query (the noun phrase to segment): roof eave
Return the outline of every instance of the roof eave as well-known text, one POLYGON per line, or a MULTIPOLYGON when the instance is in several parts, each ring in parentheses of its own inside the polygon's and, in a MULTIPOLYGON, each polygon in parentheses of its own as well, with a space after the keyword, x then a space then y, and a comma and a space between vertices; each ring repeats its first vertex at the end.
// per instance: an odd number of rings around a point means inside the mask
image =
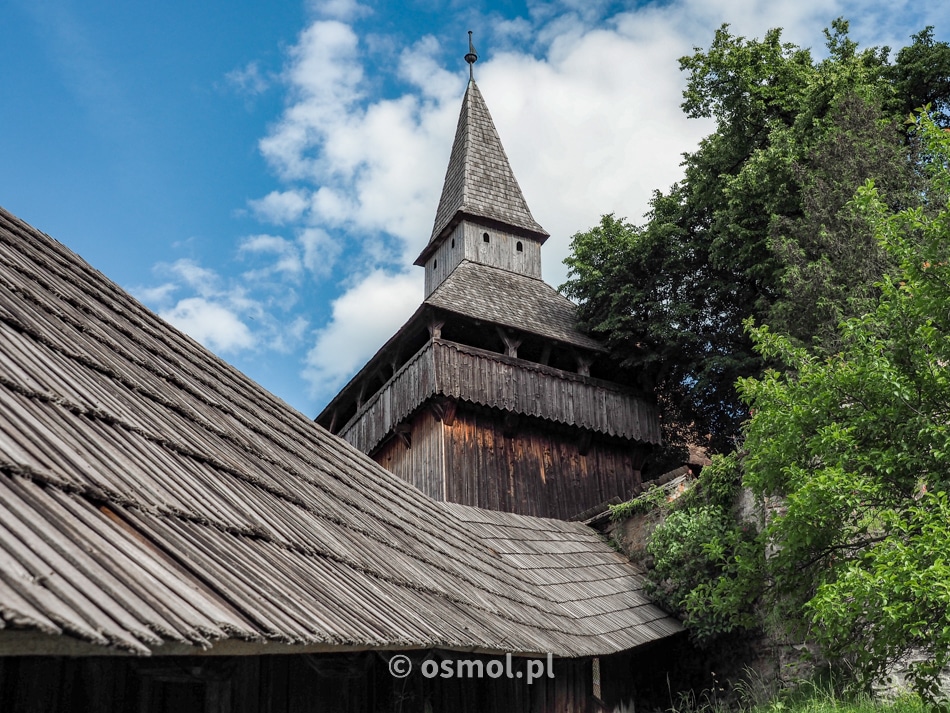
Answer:
POLYGON ((403 325, 395 332, 391 338, 384 343, 364 365, 337 393, 334 397, 313 420, 322 425, 324 420, 337 408, 348 400, 351 393, 363 379, 367 378, 378 366, 382 356, 392 350, 395 345, 400 341, 407 332, 420 321, 423 313, 437 308, 433 306, 423 302, 403 325))

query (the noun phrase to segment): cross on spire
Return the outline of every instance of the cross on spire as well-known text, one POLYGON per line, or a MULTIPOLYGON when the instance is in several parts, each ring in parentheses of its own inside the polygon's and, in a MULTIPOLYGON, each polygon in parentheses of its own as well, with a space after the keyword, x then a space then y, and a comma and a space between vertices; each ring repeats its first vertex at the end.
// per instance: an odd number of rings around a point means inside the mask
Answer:
POLYGON ((469 39, 469 51, 464 58, 469 65, 470 73, 470 81, 474 81, 473 70, 473 65, 478 60, 478 56, 473 44, 472 37, 472 30, 468 31, 469 39))

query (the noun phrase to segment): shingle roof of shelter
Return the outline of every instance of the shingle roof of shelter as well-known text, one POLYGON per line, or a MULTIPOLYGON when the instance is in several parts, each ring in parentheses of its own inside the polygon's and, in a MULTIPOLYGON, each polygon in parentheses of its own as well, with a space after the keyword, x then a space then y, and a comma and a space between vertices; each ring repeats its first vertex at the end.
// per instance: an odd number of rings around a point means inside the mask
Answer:
POLYGON ((141 654, 246 642, 253 654, 290 645, 292 651, 412 647, 580 656, 612 653, 675 633, 680 624, 643 599, 639 572, 577 525, 461 509, 435 503, 272 395, 146 309, 60 244, 0 209, 0 645, 26 632, 54 641, 80 642, 141 654))
POLYGON ((470 81, 464 97, 441 196, 429 244, 415 264, 424 264, 425 257, 460 217, 464 215, 491 220, 524 232, 543 242, 549 235, 532 216, 510 165, 486 104, 474 81, 470 81))
POLYGON ((586 618, 588 627, 599 632, 598 637, 613 641, 616 646, 625 647, 631 635, 642 635, 641 644, 682 630, 679 623, 664 614, 648 599, 635 579, 629 576, 631 562, 618 553, 604 546, 599 533, 582 523, 520 515, 449 503, 439 503, 442 507, 451 512, 475 538, 487 545, 504 561, 530 577, 539 588, 556 598, 568 587, 572 597, 564 604, 575 616, 586 618), (632 617, 638 624, 630 630, 628 622, 632 617))
POLYGON ((577 313, 575 305, 551 286, 541 280, 517 273, 471 261, 462 261, 446 279, 424 300, 427 304, 475 319, 482 320, 517 329, 576 346, 598 351, 606 351, 604 345, 576 328, 577 313))

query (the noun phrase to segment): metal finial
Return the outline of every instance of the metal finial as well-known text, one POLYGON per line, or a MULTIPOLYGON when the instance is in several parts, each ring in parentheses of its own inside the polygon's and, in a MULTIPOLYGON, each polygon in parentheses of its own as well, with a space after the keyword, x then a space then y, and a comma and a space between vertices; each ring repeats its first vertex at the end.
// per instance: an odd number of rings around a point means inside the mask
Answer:
POLYGON ((472 31, 468 31, 469 39, 469 51, 464 58, 469 65, 470 71, 470 81, 474 81, 473 68, 473 64, 477 61, 478 57, 472 41, 472 31))

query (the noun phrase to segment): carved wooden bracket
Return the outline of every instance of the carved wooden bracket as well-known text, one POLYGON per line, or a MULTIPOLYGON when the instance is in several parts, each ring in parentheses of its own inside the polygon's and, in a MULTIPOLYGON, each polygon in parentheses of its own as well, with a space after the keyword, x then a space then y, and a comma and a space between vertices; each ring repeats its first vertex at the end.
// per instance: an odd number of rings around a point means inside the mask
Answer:
POLYGON ((444 325, 444 320, 431 319, 428 324, 428 328, 431 339, 441 339, 441 330, 444 325))
POLYGON ((497 331, 505 346, 506 350, 506 356, 517 358, 517 351, 523 340, 523 338, 507 331, 500 327, 496 327, 497 331))
POLYGON ((453 427, 457 410, 457 402, 449 398, 444 398, 430 403, 430 408, 435 418, 447 426, 453 427))
POLYGON ((581 354, 576 355, 577 363, 577 374, 590 377, 590 367, 594 360, 591 356, 581 354))
POLYGON ((411 449, 411 425, 405 422, 398 425, 395 429, 395 433, 405 445, 407 449, 411 449))

